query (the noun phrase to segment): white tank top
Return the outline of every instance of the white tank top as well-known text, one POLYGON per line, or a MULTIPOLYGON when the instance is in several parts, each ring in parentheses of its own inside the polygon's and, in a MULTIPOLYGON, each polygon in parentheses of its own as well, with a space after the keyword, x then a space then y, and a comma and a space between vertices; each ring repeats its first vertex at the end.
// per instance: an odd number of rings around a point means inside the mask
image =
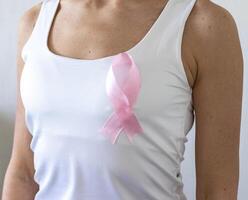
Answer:
POLYGON ((186 21, 194 5, 197 0, 169 0, 160 15, 145 36, 134 46, 125 52, 131 56, 138 67, 141 80, 141 87, 133 111, 144 132, 134 136, 131 143, 124 131, 121 132, 115 144, 113 144, 102 134, 98 130, 113 112, 113 108, 105 89, 107 74, 115 55, 91 60, 72 58, 56 54, 49 50, 47 44, 48 34, 60 0, 43 0, 41 9, 32 33, 22 50, 22 57, 25 63, 20 82, 20 90, 25 110, 25 119, 26 125, 32 137, 30 147, 33 151, 35 172, 34 179, 40 186, 34 200, 185 200, 181 171, 181 165, 187 140, 186 136, 193 125, 194 117, 192 102, 192 90, 188 83, 181 58, 181 42, 186 21))

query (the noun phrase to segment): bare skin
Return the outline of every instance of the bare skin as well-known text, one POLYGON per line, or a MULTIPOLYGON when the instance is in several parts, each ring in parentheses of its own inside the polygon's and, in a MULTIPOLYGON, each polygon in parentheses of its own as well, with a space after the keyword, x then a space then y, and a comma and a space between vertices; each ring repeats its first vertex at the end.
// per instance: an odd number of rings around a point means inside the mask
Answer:
MULTIPOLYGON (((186 23, 182 46, 182 59, 189 84, 193 90, 193 100, 195 112, 196 128, 196 196, 196 200, 237 200, 237 192, 239 172, 239 142, 242 95, 243 60, 236 25, 231 15, 226 10, 207 0, 198 0, 191 13, 186 23)), ((87 59, 95 59, 119 53, 132 47, 141 40, 156 19, 167 2, 163 0, 145 0, 122 1, 118 0, 107 1, 93 0, 61 0, 60 5, 49 35, 48 45, 50 50, 56 54, 72 58, 87 59)), ((34 169, 33 162, 33 153, 29 148, 31 137, 24 123, 24 108, 17 89, 17 104, 13 151, 4 182, 3 200, 16 200, 21 196, 26 200, 33 200, 39 186, 33 180, 34 169)), ((20 19, 17 62, 18 72, 18 89, 20 76, 24 63, 20 55, 21 50, 31 33, 39 12, 41 4, 39 3, 27 11, 20 19)))
POLYGON ((195 147, 196 169, 196 199, 201 200, 205 199, 212 200, 237 200, 239 173, 239 151, 240 129, 242 103, 243 61, 239 38, 235 22, 229 12, 218 6, 207 1, 198 1, 198 2, 189 19, 191 23, 186 29, 188 40, 185 40, 190 53, 194 57, 197 64, 197 71, 191 70, 195 76, 193 91, 193 98, 196 117, 196 134, 195 147))

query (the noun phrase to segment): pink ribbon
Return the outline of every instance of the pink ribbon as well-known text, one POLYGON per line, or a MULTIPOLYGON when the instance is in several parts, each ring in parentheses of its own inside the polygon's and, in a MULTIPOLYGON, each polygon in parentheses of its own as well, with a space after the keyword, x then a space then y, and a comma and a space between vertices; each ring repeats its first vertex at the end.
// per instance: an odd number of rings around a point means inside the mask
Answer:
POLYGON ((131 56, 125 52, 119 54, 115 56, 108 72, 106 82, 106 91, 109 98, 113 106, 114 111, 109 117, 104 124, 100 131, 111 140, 114 144, 116 140, 121 131, 124 130, 127 135, 130 142, 132 142, 132 137, 136 134, 142 133, 143 130, 133 112, 132 108, 137 99, 141 84, 140 76, 138 69, 131 56))

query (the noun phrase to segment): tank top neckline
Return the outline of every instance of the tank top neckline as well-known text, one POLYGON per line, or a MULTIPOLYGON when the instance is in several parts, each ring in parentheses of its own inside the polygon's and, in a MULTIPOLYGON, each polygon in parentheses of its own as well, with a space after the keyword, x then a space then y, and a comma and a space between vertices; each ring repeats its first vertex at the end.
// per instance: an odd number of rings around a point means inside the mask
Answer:
POLYGON ((132 55, 132 51, 133 52, 141 50, 141 46, 144 45, 147 40, 152 39, 153 34, 154 34, 159 27, 162 26, 162 19, 164 19, 168 13, 169 8, 172 0, 167 0, 167 2, 153 24, 145 34, 135 45, 128 49, 128 50, 111 55, 97 58, 93 59, 88 59, 71 57, 57 54, 50 50, 49 46, 48 45, 48 40, 52 25, 53 22, 55 18, 56 12, 57 12, 60 1, 61 0, 54 0, 51 10, 50 18, 49 19, 47 28, 45 36, 45 49, 48 54, 52 57, 56 59, 64 60, 64 61, 76 63, 77 62, 83 63, 96 62, 102 62, 110 60, 114 57, 121 53, 127 53, 132 55))

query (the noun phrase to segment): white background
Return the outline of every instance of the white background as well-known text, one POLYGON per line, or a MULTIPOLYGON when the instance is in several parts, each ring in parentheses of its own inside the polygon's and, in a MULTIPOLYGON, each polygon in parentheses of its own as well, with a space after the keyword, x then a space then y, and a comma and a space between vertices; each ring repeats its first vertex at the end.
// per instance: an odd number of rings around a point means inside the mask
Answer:
MULTIPOLYGON (((20 15, 27 9, 39 1, 25 0, 26 1, 14 0, 8 1, 4 0, 0 0, 0 193, 2 189, 2 184, 6 168, 9 161, 12 145, 14 127, 14 123, 16 99, 16 64, 15 66, 16 53, 17 25, 20 15)), ((247 66, 248 68, 248 16, 247 12, 248 6, 248 1, 242 0, 214 0, 214 2, 226 8, 234 17, 239 30, 240 38, 243 50, 245 64, 243 108, 241 132, 240 155, 240 172, 239 195, 238 200, 248 200, 248 118, 247 114, 248 108, 248 83, 247 79, 248 73, 247 66)), ((184 190, 189 200, 195 200, 195 181, 194 148, 194 126, 188 136, 188 141, 186 145, 185 159, 182 164, 182 168, 184 185, 184 190)))

